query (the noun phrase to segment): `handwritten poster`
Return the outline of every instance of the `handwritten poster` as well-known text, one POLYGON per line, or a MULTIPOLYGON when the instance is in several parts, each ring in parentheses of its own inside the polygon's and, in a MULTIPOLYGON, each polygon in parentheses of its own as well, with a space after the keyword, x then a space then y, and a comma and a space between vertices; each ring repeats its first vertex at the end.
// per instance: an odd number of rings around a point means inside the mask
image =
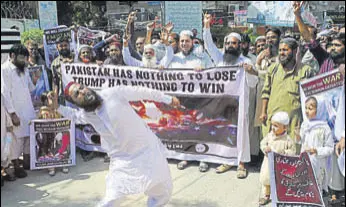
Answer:
POLYGON ((324 206, 323 202, 316 180, 313 170, 311 162, 307 153, 303 153, 298 157, 294 156, 289 156, 278 154, 273 152, 268 154, 269 164, 270 168, 271 190, 271 195, 273 206, 282 207, 294 206, 297 207, 311 207, 324 206))

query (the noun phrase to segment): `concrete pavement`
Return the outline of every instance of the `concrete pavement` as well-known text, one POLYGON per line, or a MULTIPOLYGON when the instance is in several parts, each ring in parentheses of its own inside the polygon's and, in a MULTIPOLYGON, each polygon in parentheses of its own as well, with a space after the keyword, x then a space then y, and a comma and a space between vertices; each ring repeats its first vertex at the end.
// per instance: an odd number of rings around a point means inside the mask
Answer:
MULTIPOLYGON (((31 206, 40 207, 94 207, 104 194, 105 190, 105 178, 108 168, 108 164, 104 163, 103 158, 99 157, 85 163, 77 153, 77 166, 71 167, 69 174, 63 174, 59 168, 54 178, 49 176, 47 170, 29 171, 27 178, 22 179, 18 179, 14 182, 5 182, 5 186, 1 188, 1 207, 27 207, 31 206)), ((261 189, 259 181, 259 169, 254 167, 250 168, 248 178, 243 180, 236 179, 236 167, 223 174, 215 174, 215 167, 218 165, 212 165, 211 169, 205 173, 200 173, 198 169, 198 163, 194 162, 189 167, 182 171, 177 169, 175 160, 169 160, 173 182, 173 195, 167 207, 257 207, 261 189)), ((122 207, 146 207, 146 197, 143 193, 139 195, 129 196, 116 205, 122 207)))

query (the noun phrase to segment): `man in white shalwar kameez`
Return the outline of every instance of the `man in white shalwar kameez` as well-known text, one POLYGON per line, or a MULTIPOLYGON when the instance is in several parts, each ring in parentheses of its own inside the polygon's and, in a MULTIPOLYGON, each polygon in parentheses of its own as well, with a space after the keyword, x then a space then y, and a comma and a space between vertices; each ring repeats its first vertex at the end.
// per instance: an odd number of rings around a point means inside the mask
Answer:
MULTIPOLYGON (((246 111, 246 119, 242 120, 244 122, 237 125, 243 126, 243 136, 240 140, 240 145, 238 157, 238 161, 237 178, 243 179, 247 177, 247 172, 244 165, 245 162, 251 162, 250 153, 250 146, 248 124, 249 126, 249 116, 248 112, 250 87, 252 88, 256 87, 257 81, 258 81, 256 76, 251 74, 253 70, 253 66, 250 59, 247 58, 240 54, 240 50, 241 36, 237 33, 231 33, 225 37, 224 42, 224 52, 222 52, 217 48, 213 42, 212 37, 210 30, 211 14, 206 14, 204 18, 204 25, 203 38, 205 42, 205 47, 208 52, 216 65, 219 66, 243 66, 246 72, 245 77, 246 83, 248 87, 244 87, 244 103, 239 104, 243 104, 246 111)), ((223 164, 217 168, 217 172, 220 173, 227 171, 232 166, 223 164)), ((241 71, 238 71, 237 75, 240 75, 241 71)))
POLYGON ((62 106, 58 107, 58 112, 64 116, 73 119, 77 123, 88 123, 92 125, 101 136, 101 147, 103 147, 110 157, 110 165, 109 172, 106 178, 106 194, 103 201, 98 205, 104 207, 113 206, 116 201, 127 195, 133 194, 144 193, 149 196, 147 203, 149 207, 164 206, 169 200, 171 196, 172 184, 170 173, 167 161, 165 157, 165 148, 161 142, 140 117, 136 113, 128 102, 142 99, 159 101, 176 106, 180 104, 178 99, 150 89, 139 87, 117 87, 103 90, 97 93, 77 83, 71 82, 65 88, 65 96, 67 100, 73 103, 82 109, 78 110, 62 106))
POLYGON ((29 55, 27 49, 22 45, 15 45, 11 48, 10 55, 10 59, 1 66, 1 81, 3 82, 1 92, 4 98, 4 103, 5 109, 9 114, 13 124, 13 133, 15 137, 12 144, 12 151, 11 158, 15 171, 15 176, 19 178, 27 177, 27 174, 19 163, 19 158, 23 152, 24 164, 24 168, 29 169, 30 167, 30 146, 29 142, 30 138, 29 122, 36 118, 35 112, 30 94, 35 88, 32 82, 28 71, 25 67, 25 62, 29 55))
POLYGON ((126 39, 123 40, 123 52, 122 50, 124 62, 126 65, 139 67, 156 68, 167 68, 173 58, 174 54, 173 47, 169 44, 168 39, 168 35, 166 32, 166 37, 162 36, 162 40, 164 44, 165 50, 165 54, 163 58, 159 60, 159 55, 158 50, 154 45, 150 44, 145 45, 142 57, 142 61, 140 61, 132 57, 128 46, 128 40, 126 39))

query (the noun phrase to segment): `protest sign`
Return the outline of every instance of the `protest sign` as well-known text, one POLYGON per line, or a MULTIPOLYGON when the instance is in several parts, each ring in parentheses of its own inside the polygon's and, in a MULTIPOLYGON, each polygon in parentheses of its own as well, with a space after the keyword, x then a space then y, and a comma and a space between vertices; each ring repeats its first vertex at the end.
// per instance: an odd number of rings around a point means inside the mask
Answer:
MULTIPOLYGON (((92 47, 105 38, 106 34, 104 31, 96 30, 91 30, 85 27, 80 26, 78 29, 77 38, 77 48, 79 48, 81 44, 82 45, 88 45, 92 47)), ((76 51, 76 59, 78 56, 78 51, 76 51)))
POLYGON ((171 21, 174 25, 174 29, 173 32, 175 32, 179 34, 182 30, 190 30, 190 32, 193 28, 197 29, 198 33, 197 37, 201 38, 202 30, 202 2, 200 1, 164 1, 165 15, 165 22, 166 24, 171 21))
MULTIPOLYGON (((314 96, 318 100, 324 101, 326 105, 326 108, 328 116, 328 123, 333 131, 335 127, 335 122, 338 109, 340 104, 339 101, 341 93, 344 83, 344 78, 337 68, 336 70, 325 73, 303 81, 300 83, 301 91, 300 89, 302 111, 305 112, 305 102, 308 97, 314 96)), ((303 120, 307 120, 305 113, 303 113, 303 120)))
POLYGON ((54 59, 59 55, 56 45, 57 38, 61 37, 65 37, 69 39, 71 53, 74 53, 76 50, 76 46, 74 36, 74 31, 69 28, 65 26, 60 26, 50 29, 48 29, 44 30, 43 42, 44 46, 45 56, 46 66, 49 68, 54 59))
POLYGON ((334 24, 344 24, 345 22, 345 11, 324 11, 323 16, 324 14, 324 19, 327 19, 327 17, 331 19, 334 24))
POLYGON ((59 167, 75 165, 75 130, 74 123, 70 120, 63 118, 61 119, 32 120, 30 127, 30 152, 31 154, 30 159, 31 165, 31 169, 41 169, 55 167, 59 167))
MULTIPOLYGON (((71 81, 81 83, 90 88, 97 90, 121 86, 139 86, 161 91, 179 98, 182 106, 178 108, 173 108, 163 103, 159 103, 152 100, 140 100, 130 103, 134 109, 169 149, 169 158, 192 160, 200 160, 217 163, 224 163, 237 165, 237 157, 244 144, 243 140, 248 139, 248 132, 245 117, 245 109, 244 104, 238 104, 244 102, 244 90, 245 78, 244 71, 237 68, 212 68, 200 72, 178 69, 162 70, 124 66, 105 65, 101 66, 94 64, 66 64, 61 67, 64 86, 71 81)), ((91 142, 84 137, 82 142, 87 143, 92 147, 91 142)), ((78 147, 79 137, 76 137, 78 147)))
POLYGON ((251 1, 249 6, 248 9, 247 22, 250 23, 269 25, 273 26, 292 27, 294 26, 294 22, 295 18, 293 10, 292 3, 289 1, 251 1))
POLYGON ((245 25, 247 22, 247 10, 237 10, 239 11, 234 11, 234 17, 235 15, 234 20, 236 25, 245 25))
POLYGON ((324 206, 323 200, 318 187, 312 166, 309 156, 306 152, 302 153, 299 157, 282 155, 274 152, 268 154, 270 172, 271 194, 272 202, 274 207, 313 207, 324 206))
POLYGON ((40 28, 43 29, 49 29, 58 26, 57 7, 56 2, 54 1, 39 1, 38 5, 39 7, 38 11, 39 11, 40 24, 40 28))
POLYGON ((37 65, 39 66, 34 66, 26 68, 28 69, 31 80, 35 87, 35 90, 31 91, 31 96, 32 100, 35 110, 39 110, 39 109, 42 105, 41 100, 40 98, 43 92, 48 91, 50 90, 49 86, 48 77, 43 65, 37 65))

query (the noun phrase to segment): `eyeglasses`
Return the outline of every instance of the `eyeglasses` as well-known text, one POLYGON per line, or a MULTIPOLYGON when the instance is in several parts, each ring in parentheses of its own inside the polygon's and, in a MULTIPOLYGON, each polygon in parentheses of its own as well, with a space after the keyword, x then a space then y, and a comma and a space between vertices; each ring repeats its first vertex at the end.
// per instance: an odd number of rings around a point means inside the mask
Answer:
POLYGON ((257 45, 257 48, 264 47, 266 45, 264 44, 259 44, 261 45, 257 45))
POLYGON ((135 44, 137 45, 143 45, 145 43, 139 42, 137 43, 135 44))

